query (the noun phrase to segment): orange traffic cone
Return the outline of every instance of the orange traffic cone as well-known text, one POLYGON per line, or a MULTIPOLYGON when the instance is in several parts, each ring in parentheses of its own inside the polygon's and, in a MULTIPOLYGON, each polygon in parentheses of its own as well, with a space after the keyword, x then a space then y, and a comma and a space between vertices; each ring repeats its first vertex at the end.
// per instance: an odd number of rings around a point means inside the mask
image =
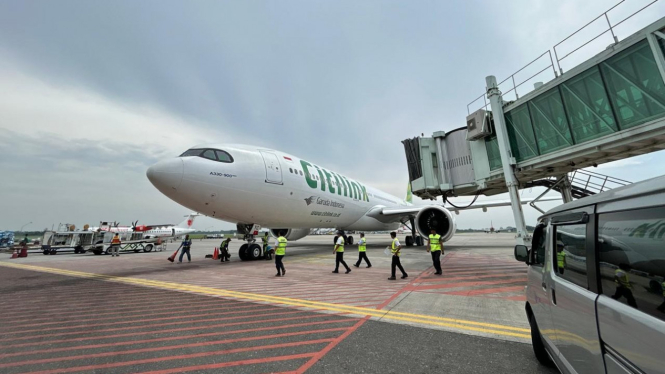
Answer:
POLYGON ((212 259, 214 260, 218 260, 219 258, 219 252, 217 246, 216 248, 215 246, 213 255, 212 259))
POLYGON ((18 253, 16 248, 14 248, 14 251, 11 257, 11 259, 19 258, 18 257, 18 253))
POLYGON ((174 262, 175 258, 177 255, 179 251, 179 247, 168 259, 168 261, 173 262, 174 262))

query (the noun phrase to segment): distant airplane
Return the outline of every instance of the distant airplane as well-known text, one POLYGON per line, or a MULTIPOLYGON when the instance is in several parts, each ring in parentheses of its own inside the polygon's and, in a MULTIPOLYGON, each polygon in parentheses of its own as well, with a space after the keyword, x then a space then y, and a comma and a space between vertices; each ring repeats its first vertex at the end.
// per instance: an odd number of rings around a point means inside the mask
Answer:
MULTIPOLYGON (((259 259, 262 255, 261 246, 254 243, 254 234, 262 227, 268 227, 273 235, 282 232, 288 240, 297 240, 309 235, 313 228, 328 228, 352 231, 385 231, 398 230, 402 224, 410 223, 411 235, 406 237, 405 246, 423 245, 423 236, 428 237, 432 228, 447 242, 456 232, 456 222, 452 212, 458 213, 457 208, 447 208, 440 204, 412 205, 410 186, 405 200, 396 197, 310 162, 276 150, 244 145, 206 144, 193 147, 177 157, 158 162, 147 170, 147 178, 162 193, 185 207, 217 219, 236 223, 238 232, 249 242, 240 246, 240 258, 244 260, 259 259)), ((477 204, 466 209, 484 209, 499 206, 509 206, 511 202, 488 202, 477 204)), ((349 244, 353 244, 353 236, 346 238, 349 244)))
POLYGON ((138 221, 134 222, 132 226, 119 226, 109 223, 104 223, 99 227, 92 227, 88 229, 91 231, 98 231, 96 230, 114 232, 143 232, 145 238, 166 237, 177 237, 196 231, 192 226, 195 219, 200 214, 193 213, 186 216, 186 219, 177 225, 171 224, 141 225, 137 225, 138 221))

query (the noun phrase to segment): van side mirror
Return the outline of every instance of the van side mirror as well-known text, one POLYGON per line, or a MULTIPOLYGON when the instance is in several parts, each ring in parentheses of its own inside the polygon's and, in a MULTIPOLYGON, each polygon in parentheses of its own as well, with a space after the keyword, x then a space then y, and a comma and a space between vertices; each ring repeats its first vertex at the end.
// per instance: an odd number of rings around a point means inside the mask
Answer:
POLYGON ((527 247, 523 245, 516 245, 514 249, 514 255, 516 260, 522 262, 524 262, 528 264, 528 261, 529 251, 527 247))

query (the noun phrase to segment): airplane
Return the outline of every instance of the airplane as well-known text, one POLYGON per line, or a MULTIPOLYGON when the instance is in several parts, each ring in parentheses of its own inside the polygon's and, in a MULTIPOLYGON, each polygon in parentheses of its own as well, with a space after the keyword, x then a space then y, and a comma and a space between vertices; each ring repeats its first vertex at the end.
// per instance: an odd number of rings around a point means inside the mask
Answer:
MULTIPOLYGON (((178 157, 163 160, 149 167, 146 173, 149 180, 160 192, 181 205, 210 217, 236 223, 238 232, 248 242, 240 247, 239 256, 241 260, 254 260, 263 257, 262 247, 254 242, 254 236, 261 227, 268 227, 273 237, 282 232, 287 240, 298 240, 310 234, 313 228, 327 228, 349 231, 394 231, 410 222, 411 235, 406 237, 405 246, 424 245, 423 236, 428 237, 433 228, 444 242, 452 238, 456 230, 456 221, 453 212, 459 215, 459 209, 438 204, 412 205, 410 186, 405 200, 401 199, 311 162, 280 151, 255 146, 224 144, 202 144, 187 150, 178 157)), ((480 202, 466 209, 482 209, 486 211, 488 207, 509 206, 510 202, 480 202)), ((353 236, 347 236, 347 244, 353 244, 353 236)), ((531 200, 523 199, 523 205, 531 200)))
POLYGON ((192 226, 195 219, 200 214, 193 213, 186 216, 186 219, 177 225, 169 224, 145 225, 138 225, 138 220, 132 223, 132 226, 119 226, 107 223, 103 224, 99 227, 92 227, 88 229, 92 231, 127 232, 143 232, 145 238, 170 237, 177 237, 196 231, 192 226))

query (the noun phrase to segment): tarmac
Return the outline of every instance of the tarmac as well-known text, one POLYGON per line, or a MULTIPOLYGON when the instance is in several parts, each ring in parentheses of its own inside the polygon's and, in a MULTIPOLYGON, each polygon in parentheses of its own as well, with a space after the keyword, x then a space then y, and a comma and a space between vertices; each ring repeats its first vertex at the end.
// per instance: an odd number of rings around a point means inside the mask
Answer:
MULTIPOLYGON (((444 246, 443 276, 434 275, 430 256, 423 247, 403 248, 402 263, 410 277, 390 282, 390 256, 383 251, 390 242, 388 235, 368 235, 368 255, 373 267, 351 267, 351 274, 334 274, 333 236, 311 236, 289 243, 284 261, 287 271, 286 277, 277 277, 273 261, 241 262, 236 253, 242 241, 231 241, 232 262, 224 263, 204 258, 219 244, 218 240, 193 241, 192 263, 169 263, 166 258, 174 252, 179 243, 169 243, 165 252, 125 253, 118 257, 83 254, 33 255, 11 261, 6 253, 0 260, 0 310, 6 321, 0 328, 0 373, 122 373, 231 372, 235 373, 306 372, 426 373, 436 370, 451 373, 552 373, 557 371, 538 364, 531 349, 529 328, 524 311, 526 266, 513 259, 514 234, 458 234, 444 246)), ((358 258, 357 246, 346 246, 345 259, 350 267, 358 258)))

